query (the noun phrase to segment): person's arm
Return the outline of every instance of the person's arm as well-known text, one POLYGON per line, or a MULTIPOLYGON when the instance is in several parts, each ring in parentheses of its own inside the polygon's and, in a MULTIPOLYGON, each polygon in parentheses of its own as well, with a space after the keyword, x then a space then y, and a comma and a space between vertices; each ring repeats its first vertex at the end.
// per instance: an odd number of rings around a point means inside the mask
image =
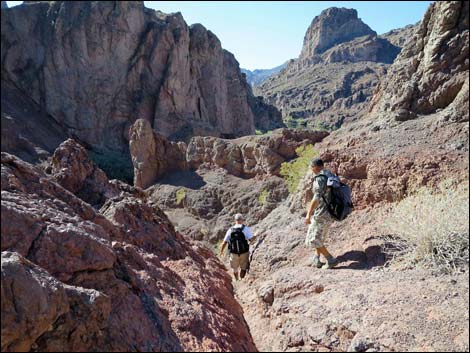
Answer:
POLYGON ((312 192, 313 190, 313 198, 310 204, 306 217, 305 221, 306 225, 311 223, 310 219, 320 202, 321 196, 323 193, 326 186, 324 182, 323 177, 317 177, 314 182, 313 185, 312 192))
POLYGON ((310 204, 305 221, 306 224, 310 224, 311 223, 310 219, 319 203, 319 201, 317 198, 313 198, 310 204))
POLYGON ((250 244, 254 244, 257 238, 258 234, 253 235, 250 229, 249 228, 245 226, 244 231, 245 237, 249 243, 250 244))
POLYGON ((223 256, 225 250, 227 246, 227 242, 224 240, 221 245, 220 250, 220 256, 223 256))
POLYGON ((223 255, 228 243, 230 240, 231 233, 231 229, 227 230, 226 234, 222 243, 220 247, 220 256, 224 256, 223 255))

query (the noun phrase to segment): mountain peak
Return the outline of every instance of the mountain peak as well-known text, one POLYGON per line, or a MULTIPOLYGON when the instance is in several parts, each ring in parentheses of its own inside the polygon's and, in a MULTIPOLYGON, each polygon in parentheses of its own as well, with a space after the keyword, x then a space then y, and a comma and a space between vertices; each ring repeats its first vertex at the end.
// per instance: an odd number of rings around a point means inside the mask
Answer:
POLYGON ((338 44, 349 41, 355 38, 366 35, 376 35, 376 33, 358 17, 357 10, 353 9, 332 7, 321 12, 321 15, 315 17, 308 29, 304 38, 304 42, 300 58, 308 58, 314 55, 320 54, 332 47, 338 44))

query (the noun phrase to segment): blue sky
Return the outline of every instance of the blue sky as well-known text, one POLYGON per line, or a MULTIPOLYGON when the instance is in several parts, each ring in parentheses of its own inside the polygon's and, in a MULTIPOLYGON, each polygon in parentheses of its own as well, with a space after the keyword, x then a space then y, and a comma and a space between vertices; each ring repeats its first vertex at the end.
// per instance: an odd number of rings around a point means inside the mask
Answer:
MULTIPOLYGON (((297 1, 279 1, 273 2, 251 1, 145 1, 146 7, 160 10, 167 13, 180 11, 188 24, 200 23, 216 34, 221 41, 224 48, 234 53, 241 66, 250 70, 271 68, 299 55, 306 30, 315 16, 319 15, 322 10, 332 6, 354 8, 358 11, 358 16, 375 31, 380 34, 421 20, 431 1, 317 1, 313 2, 297 1)), ((12 6, 21 2, 7 1, 8 5, 12 6)))

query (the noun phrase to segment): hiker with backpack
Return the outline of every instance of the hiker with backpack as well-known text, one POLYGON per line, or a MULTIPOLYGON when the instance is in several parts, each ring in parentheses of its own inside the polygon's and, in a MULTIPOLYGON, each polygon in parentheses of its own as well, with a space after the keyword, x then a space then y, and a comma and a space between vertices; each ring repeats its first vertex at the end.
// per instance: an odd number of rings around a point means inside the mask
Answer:
POLYGON ((230 228, 226 233, 220 251, 220 256, 222 256, 228 244, 230 255, 230 264, 233 270, 235 279, 239 281, 239 278, 243 279, 245 276, 249 267, 249 240, 254 241, 255 238, 248 227, 244 223, 244 217, 240 214, 235 214, 235 225, 230 228))
POLYGON ((313 198, 311 202, 304 222, 309 226, 305 242, 307 246, 315 248, 315 252, 312 261, 312 265, 318 268, 330 269, 336 266, 339 262, 336 258, 332 256, 325 246, 324 241, 326 233, 334 221, 343 221, 352 210, 353 206, 351 200, 351 191, 349 187, 341 182, 337 176, 330 171, 324 168, 324 163, 321 159, 317 158, 312 161, 310 165, 315 176, 312 188, 313 194, 313 198), (321 254, 325 257, 327 263, 322 263, 320 259, 321 254))

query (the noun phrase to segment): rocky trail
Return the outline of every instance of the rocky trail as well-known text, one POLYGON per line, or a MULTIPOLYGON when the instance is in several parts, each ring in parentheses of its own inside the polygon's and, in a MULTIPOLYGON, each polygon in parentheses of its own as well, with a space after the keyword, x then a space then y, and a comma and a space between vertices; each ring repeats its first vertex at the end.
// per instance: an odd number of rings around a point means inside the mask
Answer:
POLYGON ((257 250, 247 280, 235 283, 236 297, 244 309, 244 314, 257 347, 261 351, 401 351, 468 350, 468 300, 469 281, 468 272, 451 276, 436 276, 427 271, 412 270, 398 271, 383 267, 385 256, 367 235, 351 237, 343 233, 337 228, 332 230, 328 247, 342 262, 333 270, 316 269, 310 265, 312 253, 304 247, 305 227, 300 219, 293 222, 295 226, 270 232, 257 250), (278 240, 282 237, 289 240, 278 240))

